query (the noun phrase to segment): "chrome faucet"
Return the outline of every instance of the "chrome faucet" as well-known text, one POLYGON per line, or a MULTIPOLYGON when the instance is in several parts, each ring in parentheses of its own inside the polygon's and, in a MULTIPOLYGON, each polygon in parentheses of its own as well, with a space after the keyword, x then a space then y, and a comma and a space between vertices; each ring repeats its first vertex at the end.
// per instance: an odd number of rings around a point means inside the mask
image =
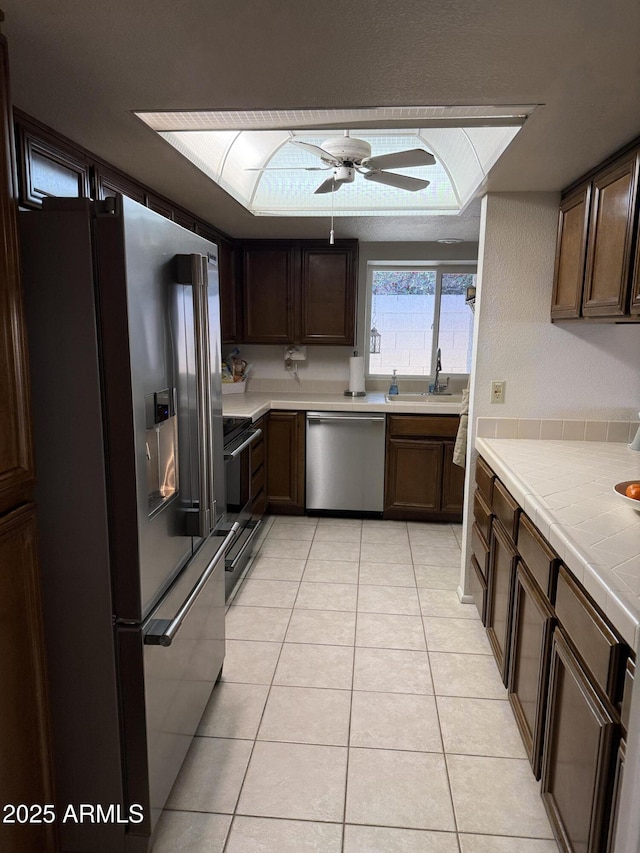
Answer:
POLYGON ((441 360, 441 349, 438 347, 436 358, 436 364, 434 380, 433 384, 429 386, 429 394, 435 394, 448 393, 447 391, 449 382, 449 378, 447 376, 447 381, 445 385, 439 385, 439 376, 442 369, 441 360))

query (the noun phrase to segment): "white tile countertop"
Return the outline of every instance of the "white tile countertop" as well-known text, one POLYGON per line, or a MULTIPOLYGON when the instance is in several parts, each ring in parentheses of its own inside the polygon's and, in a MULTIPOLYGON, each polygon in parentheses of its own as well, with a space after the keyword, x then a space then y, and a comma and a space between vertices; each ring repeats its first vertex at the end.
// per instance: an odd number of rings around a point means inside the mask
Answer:
POLYGON ((635 649, 640 649, 640 503, 637 511, 613 493, 613 486, 621 481, 640 479, 640 452, 633 451, 623 442, 525 439, 519 438, 487 438, 477 437, 476 448, 574 575, 583 585, 627 642, 635 649))
POLYGON ((276 392, 247 392, 243 394, 227 394, 222 397, 224 415, 251 417, 254 421, 271 409, 307 411, 305 410, 358 412, 381 412, 391 414, 459 414, 461 407, 461 395, 444 396, 440 398, 406 402, 386 402, 384 393, 378 392, 368 393, 363 397, 347 397, 341 394, 331 394, 310 392, 286 393, 276 392))

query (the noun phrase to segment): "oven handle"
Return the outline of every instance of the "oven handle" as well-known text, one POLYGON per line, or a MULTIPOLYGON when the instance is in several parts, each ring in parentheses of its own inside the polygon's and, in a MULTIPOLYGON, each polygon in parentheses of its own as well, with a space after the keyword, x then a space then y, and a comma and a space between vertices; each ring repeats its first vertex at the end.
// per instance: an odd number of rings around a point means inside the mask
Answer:
POLYGON ((250 436, 240 445, 231 452, 223 454, 225 461, 229 461, 235 458, 239 455, 262 434, 262 430, 258 428, 250 434, 250 436))

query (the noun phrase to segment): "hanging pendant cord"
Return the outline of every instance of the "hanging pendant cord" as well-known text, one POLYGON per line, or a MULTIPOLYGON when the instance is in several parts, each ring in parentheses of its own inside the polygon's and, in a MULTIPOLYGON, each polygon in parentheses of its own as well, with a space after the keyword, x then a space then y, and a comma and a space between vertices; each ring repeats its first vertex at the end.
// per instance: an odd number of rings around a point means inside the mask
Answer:
POLYGON ((332 178, 333 184, 331 198, 332 203, 331 208, 331 223, 329 241, 329 245, 334 245, 334 197, 336 189, 335 182, 335 173, 332 178))

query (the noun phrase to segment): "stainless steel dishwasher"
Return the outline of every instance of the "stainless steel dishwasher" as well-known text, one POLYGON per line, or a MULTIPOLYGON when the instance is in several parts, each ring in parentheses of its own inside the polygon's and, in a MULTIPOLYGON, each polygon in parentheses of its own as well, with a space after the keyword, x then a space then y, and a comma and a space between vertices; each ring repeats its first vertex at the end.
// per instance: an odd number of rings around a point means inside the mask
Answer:
POLYGON ((385 415, 379 414, 310 411, 306 417, 306 510, 381 513, 383 509, 385 441, 385 415))

